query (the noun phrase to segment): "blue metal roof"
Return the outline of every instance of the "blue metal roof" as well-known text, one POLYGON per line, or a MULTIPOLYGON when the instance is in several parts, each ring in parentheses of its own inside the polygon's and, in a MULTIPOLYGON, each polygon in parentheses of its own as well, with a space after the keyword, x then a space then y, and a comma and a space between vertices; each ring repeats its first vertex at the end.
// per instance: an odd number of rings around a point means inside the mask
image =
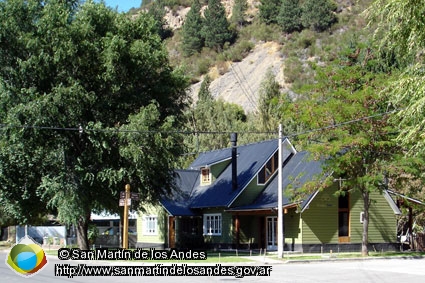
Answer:
POLYGON ((188 168, 198 170, 202 167, 209 166, 213 164, 227 160, 231 158, 231 148, 224 148, 226 149, 222 149, 205 152, 200 153, 198 157, 192 163, 188 168))
MULTIPOLYGON (((238 186, 236 190, 232 190, 232 169, 230 163, 226 168, 210 186, 197 186, 193 192, 192 197, 192 201, 190 205, 193 208, 228 207, 231 203, 245 187, 258 173, 263 166, 278 149, 278 139, 243 145, 237 147, 237 180, 238 186)), ((203 153, 192 165, 196 167, 202 165, 211 164, 220 160, 227 160, 231 154, 231 148, 223 150, 203 153)), ((284 156, 289 156, 291 152, 284 147, 284 156)))
MULTIPOLYGON (((298 152, 289 160, 283 168, 282 173, 283 202, 283 206, 294 204, 285 193, 285 189, 289 186, 296 190, 302 187, 306 183, 314 179, 314 178, 322 175, 322 162, 310 159, 308 152, 298 152)), ((278 206, 278 177, 277 176, 269 183, 265 189, 251 205, 229 209, 230 211, 253 210, 276 209, 278 206)))
POLYGON ((195 214, 190 208, 190 197, 193 190, 199 184, 199 180, 200 172, 196 170, 175 170, 176 175, 175 179, 177 190, 173 191, 171 195, 163 198, 160 201, 164 207, 171 215, 176 216, 194 216, 195 214))
MULTIPOLYGON (((168 197, 164 197, 161 202, 165 209, 173 216, 197 216, 196 209, 219 207, 229 208, 232 203, 245 188, 257 175, 260 170, 278 149, 278 139, 243 145, 237 147, 237 180, 238 186, 236 190, 232 190, 232 167, 230 163, 211 185, 205 186, 200 186, 200 168, 209 165, 228 160, 231 156, 231 148, 229 148, 202 153, 189 167, 193 169, 183 170, 176 170, 176 184, 179 189, 175 191, 168 197)), ((301 152, 297 153, 291 157, 292 150, 284 146, 283 149, 283 160, 288 160, 283 169, 283 189, 290 185, 295 189, 299 188, 306 183, 322 172, 322 162, 311 160, 307 152, 301 152)), ((247 206, 228 209, 231 210, 250 210, 273 209, 277 208, 277 191, 278 183, 277 172, 273 178, 268 184, 263 191, 252 204, 247 206)), ((291 202, 284 193, 283 205, 289 205, 291 202)))

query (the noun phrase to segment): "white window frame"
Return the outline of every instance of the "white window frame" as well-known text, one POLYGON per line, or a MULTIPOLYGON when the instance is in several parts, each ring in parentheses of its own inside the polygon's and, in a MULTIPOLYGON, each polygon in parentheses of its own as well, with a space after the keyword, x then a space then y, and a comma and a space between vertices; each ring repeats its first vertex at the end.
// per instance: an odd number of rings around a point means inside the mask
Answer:
POLYGON ((203 219, 203 225, 204 235, 219 236, 221 236, 222 232, 222 217, 221 213, 216 213, 212 214, 204 214, 203 219))
POLYGON ((209 167, 204 167, 202 168, 201 169, 201 185, 209 185, 211 184, 212 174, 211 176, 211 171, 209 167), (207 171, 208 172, 208 179, 206 180, 204 180, 204 176, 207 175, 207 174, 204 175, 204 171, 207 171))
POLYGON ((143 225, 143 235, 158 235, 158 217, 155 215, 145 215, 143 219, 144 224, 143 225))

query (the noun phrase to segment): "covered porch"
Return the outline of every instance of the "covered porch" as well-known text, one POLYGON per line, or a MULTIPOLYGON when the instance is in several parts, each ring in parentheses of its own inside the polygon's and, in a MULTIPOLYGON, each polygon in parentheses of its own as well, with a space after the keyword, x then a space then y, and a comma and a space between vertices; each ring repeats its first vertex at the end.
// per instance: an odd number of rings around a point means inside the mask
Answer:
POLYGON ((299 216, 296 212, 296 206, 292 205, 288 205, 282 208, 284 213, 282 221, 278 221, 278 213, 277 208, 237 208, 228 210, 232 215, 233 221, 234 247, 238 249, 260 249, 270 251, 275 251, 278 247, 278 225, 283 225, 283 236, 284 250, 294 250, 294 245, 298 236, 298 233, 294 234, 294 230, 299 231, 299 216), (294 224, 297 228, 294 229, 294 224))

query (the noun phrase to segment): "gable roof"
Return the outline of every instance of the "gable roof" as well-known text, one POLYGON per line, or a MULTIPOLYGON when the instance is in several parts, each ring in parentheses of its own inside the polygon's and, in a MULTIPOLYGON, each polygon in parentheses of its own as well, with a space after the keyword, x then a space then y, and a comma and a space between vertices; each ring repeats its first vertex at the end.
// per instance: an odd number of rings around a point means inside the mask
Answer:
MULTIPOLYGON (((229 208, 235 200, 239 196, 267 162, 278 150, 278 139, 274 139, 240 146, 237 147, 237 180, 238 186, 236 190, 232 190, 232 167, 230 162, 211 185, 201 186, 200 181, 200 169, 209 166, 231 159, 231 148, 224 149, 201 153, 197 159, 190 165, 190 169, 184 170, 176 170, 176 184, 179 189, 173 192, 171 196, 165 197, 160 201, 169 214, 176 216, 193 216, 197 215, 196 209, 219 207, 231 209, 227 210, 250 210, 273 209, 277 208, 277 194, 278 180, 276 172, 270 181, 265 185, 264 189, 251 205, 235 208, 229 208)), ((322 172, 321 162, 310 160, 308 152, 301 152, 297 153, 288 140, 285 138, 283 148, 283 187, 292 186, 296 190, 322 172)), ((284 196, 284 206, 292 203, 284 196)))
MULTIPOLYGON (((264 165, 278 149, 278 139, 243 145, 237 147, 237 183, 238 185, 236 190, 232 190, 232 166, 229 164, 211 185, 205 186, 197 186, 193 192, 190 206, 193 208, 229 207, 235 199, 245 188, 249 183, 258 173, 264 165)), ((231 157, 231 148, 222 150, 202 153, 199 158, 190 166, 199 168, 205 165, 227 160, 231 157)), ((288 157, 291 153, 290 149, 284 147, 284 158, 288 157)))
MULTIPOLYGON (((282 170, 282 188, 284 190, 290 186, 294 189, 299 189, 307 182, 322 174, 322 162, 310 159, 309 152, 297 152, 285 165, 282 170)), ((267 186, 264 191, 260 194, 252 204, 246 206, 229 209, 231 211, 260 210, 277 209, 278 205, 278 177, 276 176, 267 186)), ((283 206, 289 206, 294 204, 283 191, 283 206)), ((307 199, 311 198, 310 194, 307 199)))

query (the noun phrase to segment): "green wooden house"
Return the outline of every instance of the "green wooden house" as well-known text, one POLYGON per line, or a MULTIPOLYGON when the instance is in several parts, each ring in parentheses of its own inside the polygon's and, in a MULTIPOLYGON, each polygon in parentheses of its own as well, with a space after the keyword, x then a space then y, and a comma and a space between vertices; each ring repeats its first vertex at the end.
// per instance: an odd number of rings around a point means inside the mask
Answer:
MULTIPOLYGON (((277 225, 283 225, 285 250, 293 251, 316 252, 329 250, 360 251, 362 228, 362 202, 359 194, 347 194, 343 197, 336 197, 335 193, 338 188, 338 183, 322 191, 317 191, 307 196, 300 202, 291 201, 289 190, 295 192, 307 182, 324 176, 321 162, 309 158, 308 152, 297 152, 288 139, 283 139, 282 154, 283 209, 284 213, 282 220, 277 219, 278 179, 278 140, 270 140, 246 145, 236 146, 236 139, 234 135, 231 148, 201 153, 187 170, 176 170, 176 184, 179 189, 170 196, 162 199, 157 206, 147 207, 145 212, 141 213, 137 223, 138 247, 173 248, 265 249, 270 251, 277 249, 277 225)), ((371 207, 369 235, 369 241, 375 249, 393 249, 397 244, 397 216, 401 212, 385 190, 372 196, 374 201, 371 207)))

